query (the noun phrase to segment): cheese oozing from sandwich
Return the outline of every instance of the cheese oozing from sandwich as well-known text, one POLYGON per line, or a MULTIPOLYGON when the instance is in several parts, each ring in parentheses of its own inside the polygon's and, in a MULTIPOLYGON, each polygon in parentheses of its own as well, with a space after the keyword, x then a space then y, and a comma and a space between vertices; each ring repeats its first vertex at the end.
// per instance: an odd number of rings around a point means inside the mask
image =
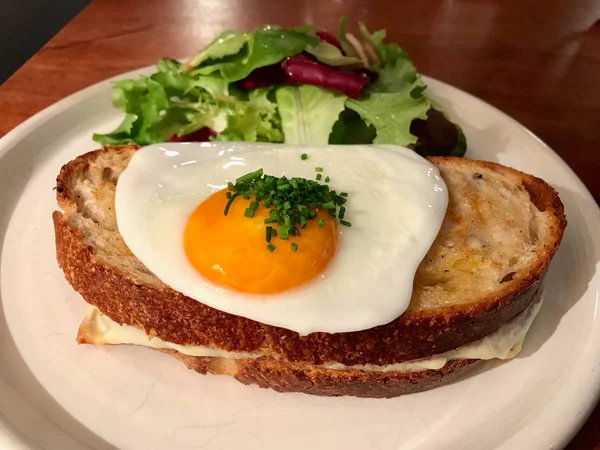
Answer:
MULTIPOLYGON (((447 352, 426 358, 381 366, 369 364, 349 366, 334 362, 327 362, 320 367, 335 370, 353 370, 392 372, 415 372, 430 369, 434 370, 441 369, 448 361, 466 359, 477 359, 484 360, 499 359, 504 360, 513 358, 520 352, 525 338, 542 304, 542 299, 532 303, 522 312, 511 321, 503 325, 499 329, 479 340, 469 343, 447 352)), ((126 325, 120 325, 101 313, 96 307, 90 307, 86 316, 80 327, 79 336, 84 338, 84 342, 96 345, 117 344, 129 344, 158 349, 171 349, 190 356, 227 358, 236 359, 259 358, 263 355, 257 353, 237 352, 230 352, 215 348, 192 345, 180 345, 164 341, 156 337, 151 338, 138 328, 126 325)))

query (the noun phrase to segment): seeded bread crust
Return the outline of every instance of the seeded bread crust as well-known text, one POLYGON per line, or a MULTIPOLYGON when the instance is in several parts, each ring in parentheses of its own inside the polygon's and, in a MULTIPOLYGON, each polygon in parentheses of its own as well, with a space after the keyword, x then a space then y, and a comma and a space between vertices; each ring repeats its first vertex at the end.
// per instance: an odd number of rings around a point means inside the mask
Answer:
MULTIPOLYGON (((276 374, 295 373, 295 381, 280 384, 282 389, 307 391, 311 389, 299 381, 308 377, 287 367, 263 373, 269 367, 265 361, 318 365, 331 360, 347 365, 364 364, 386 365, 438 354, 478 339, 496 330, 524 310, 534 299, 551 258, 559 246, 566 223, 562 205, 555 191, 542 180, 493 163, 459 158, 433 158, 449 188, 450 206, 438 238, 419 269, 409 310, 389 324, 358 332, 332 334, 316 332, 303 337, 294 332, 219 311, 174 291, 162 283, 130 253, 116 229, 116 222, 109 212, 114 206, 114 190, 119 176, 138 146, 108 146, 83 155, 63 166, 57 180, 57 200, 63 212, 56 211, 53 215, 56 237, 57 260, 68 281, 83 298, 117 323, 138 327, 148 334, 173 343, 207 346, 229 351, 257 353, 266 357, 239 365, 238 379, 277 388, 276 374), (527 199, 523 206, 533 218, 529 237, 523 241, 531 255, 528 259, 515 263, 518 270, 498 274, 494 280, 476 280, 469 273, 485 269, 485 248, 470 249, 471 234, 460 242, 461 253, 445 240, 454 233, 460 235, 477 230, 485 242, 485 229, 520 221, 519 217, 497 218, 491 223, 473 213, 472 197, 486 203, 479 209, 502 207, 505 197, 510 200, 511 195, 527 199), (485 195, 491 195, 488 184, 502 192, 493 202, 485 202, 485 195), (491 283, 485 294, 471 299, 483 281, 491 283), (444 254, 457 268, 441 270, 444 254), (453 185, 460 186, 461 192, 453 192, 453 185), (469 270, 469 264, 479 265, 474 269, 469 270)), ((374 378, 370 381, 362 375, 336 373, 336 376, 365 383, 390 383, 388 378, 374 378)), ((323 376, 322 390, 326 393, 333 378, 312 369, 311 387, 323 376)), ((205 358, 197 359, 177 354, 189 367, 202 372, 205 358)), ((464 366, 456 362, 432 377, 442 379, 464 366)), ((502 271, 512 266, 501 259, 495 263, 502 271)), ((522 258, 516 250, 514 258, 522 258)))

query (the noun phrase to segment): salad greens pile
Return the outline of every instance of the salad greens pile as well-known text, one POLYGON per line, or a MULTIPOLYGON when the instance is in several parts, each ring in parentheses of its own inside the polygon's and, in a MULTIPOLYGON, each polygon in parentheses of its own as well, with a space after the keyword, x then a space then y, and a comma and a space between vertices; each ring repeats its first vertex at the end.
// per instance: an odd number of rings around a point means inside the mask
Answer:
POLYGON ((343 17, 337 37, 311 26, 287 29, 274 26, 265 26, 246 33, 231 31, 224 32, 185 64, 166 58, 159 61, 154 74, 115 82, 112 99, 114 106, 124 111, 125 116, 121 124, 111 133, 93 135, 93 139, 103 144, 137 143, 143 145, 167 141, 201 141, 205 140, 267 142, 284 142, 290 144, 360 144, 371 143, 394 144, 413 148, 422 155, 464 155, 466 142, 462 131, 433 106, 426 94, 426 86, 406 53, 396 43, 384 44, 385 29, 371 33, 360 23, 358 36, 346 32, 346 21, 343 17))

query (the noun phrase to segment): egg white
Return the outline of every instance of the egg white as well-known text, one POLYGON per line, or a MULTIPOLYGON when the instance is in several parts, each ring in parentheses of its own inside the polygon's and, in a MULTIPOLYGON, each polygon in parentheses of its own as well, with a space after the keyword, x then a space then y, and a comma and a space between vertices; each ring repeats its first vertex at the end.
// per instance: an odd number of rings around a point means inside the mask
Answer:
POLYGON ((216 309, 304 334, 315 332, 339 333, 361 330, 388 323, 403 313, 409 305, 416 269, 438 234, 448 203, 447 189, 436 167, 407 148, 385 145, 307 147, 245 143, 165 143, 145 147, 137 151, 118 181, 115 203, 119 231, 134 255, 163 282, 175 290, 216 309), (205 199, 242 175, 260 168, 270 175, 315 179, 315 167, 323 167, 323 176, 329 176, 331 189, 349 193, 345 218, 352 223, 352 227, 338 226, 338 246, 332 261, 320 276, 300 287, 279 293, 266 295, 247 294, 217 286, 203 277, 188 261, 183 248, 184 229, 191 213, 205 199), (308 160, 300 160, 301 153, 308 153, 308 160))

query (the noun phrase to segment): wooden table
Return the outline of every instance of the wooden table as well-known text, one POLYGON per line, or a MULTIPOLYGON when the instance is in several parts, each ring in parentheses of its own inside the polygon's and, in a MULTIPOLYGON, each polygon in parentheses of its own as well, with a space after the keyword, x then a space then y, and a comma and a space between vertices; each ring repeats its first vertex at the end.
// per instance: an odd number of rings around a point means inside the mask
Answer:
MULTIPOLYGON (((600 2, 596 0, 413 1, 409 2, 338 0, 305 0, 298 2, 279 0, 142 0, 95 0, 0 88, 0 137, 27 118, 60 99, 93 83, 126 71, 152 64, 162 56, 184 57, 192 54, 224 29, 247 29, 266 23, 275 23, 285 26, 314 23, 336 31, 340 15, 366 22, 371 29, 387 28, 389 40, 400 43, 408 51, 420 71, 463 89, 485 100, 511 115, 539 136, 564 158, 589 188, 596 200, 600 199, 600 2)), ((600 406, 570 445, 569 450, 600 450, 600 406)))

